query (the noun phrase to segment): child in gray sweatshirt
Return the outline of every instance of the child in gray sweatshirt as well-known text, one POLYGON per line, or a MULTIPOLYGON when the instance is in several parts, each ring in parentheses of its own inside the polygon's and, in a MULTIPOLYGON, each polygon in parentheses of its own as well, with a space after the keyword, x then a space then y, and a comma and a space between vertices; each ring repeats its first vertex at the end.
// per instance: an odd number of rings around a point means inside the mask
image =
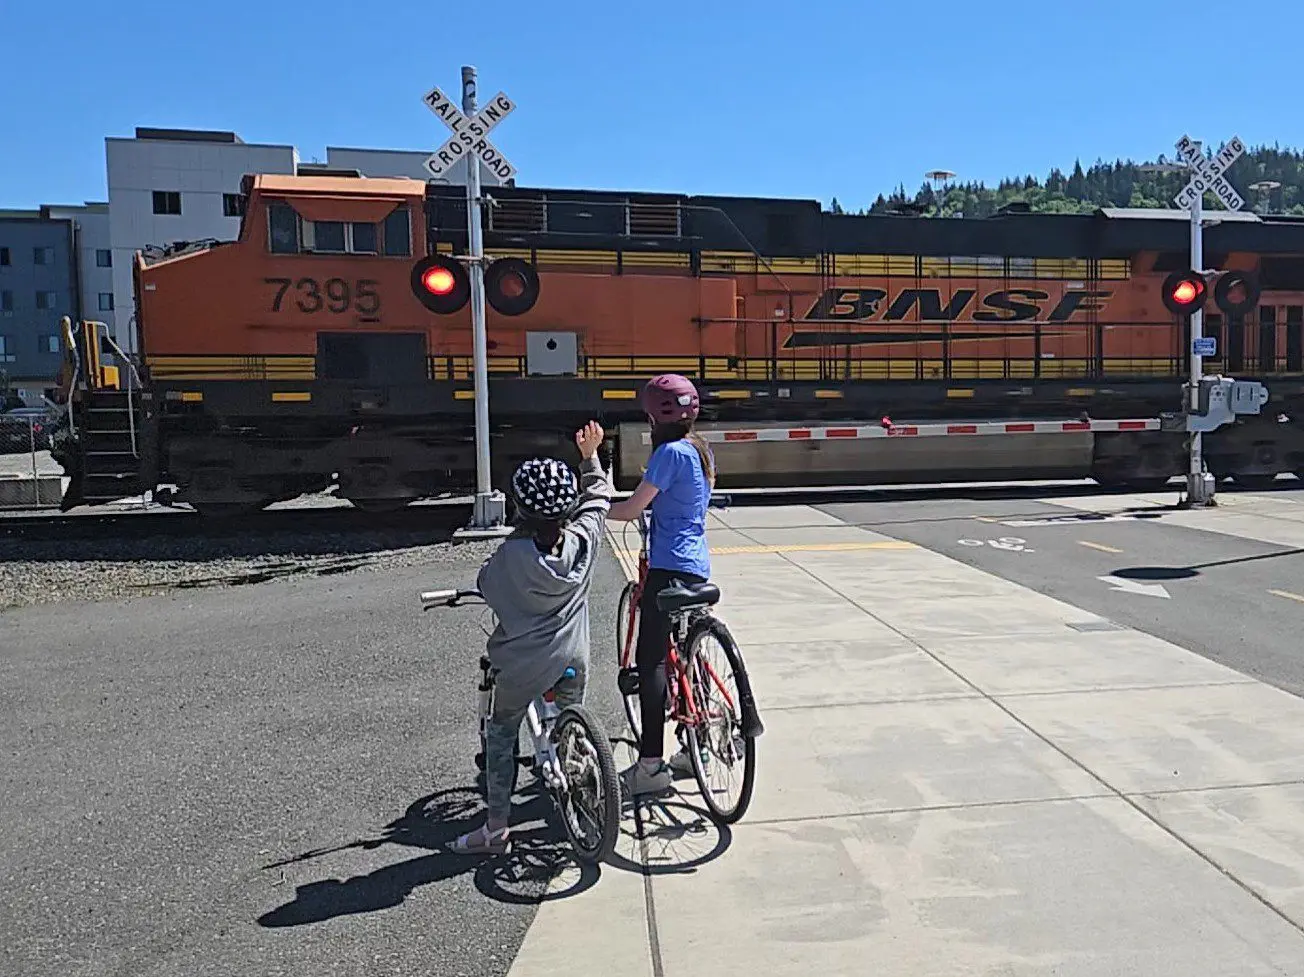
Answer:
POLYGON ((455 840, 452 850, 467 854, 501 853, 508 849, 508 829, 519 728, 531 700, 554 688, 558 708, 583 701, 589 658, 588 595, 613 490, 596 452, 605 432, 592 420, 574 436, 582 458, 579 482, 564 463, 555 459, 533 459, 522 464, 513 475, 510 489, 521 523, 481 568, 477 585, 497 619, 497 626, 488 641, 487 653, 497 673, 494 695, 494 710, 486 732, 485 763, 488 814, 485 825, 455 840), (574 669, 574 678, 562 678, 568 666, 574 669))

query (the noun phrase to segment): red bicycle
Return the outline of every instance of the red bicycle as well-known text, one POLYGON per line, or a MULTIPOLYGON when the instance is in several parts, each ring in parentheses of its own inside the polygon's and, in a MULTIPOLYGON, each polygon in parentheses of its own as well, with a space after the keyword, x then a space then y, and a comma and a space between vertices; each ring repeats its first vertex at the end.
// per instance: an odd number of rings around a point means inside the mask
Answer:
MULTIPOLYGON (((689 756, 697 783, 710 812, 723 823, 737 822, 747 810, 753 792, 756 763, 755 741, 763 730, 741 654, 726 625, 710 611, 720 598, 720 590, 714 583, 692 584, 676 581, 657 595, 657 605, 670 618, 671 630, 666 660, 668 698, 667 714, 689 756), (737 798, 729 804, 715 781, 720 774, 732 780, 734 773, 742 773, 737 798), (731 694, 722 672, 731 674, 737 694, 731 694), (720 649, 723 668, 713 661, 714 648, 720 649)), ((638 676, 635 659, 640 607, 648 572, 647 545, 651 514, 643 512, 637 521, 641 539, 637 578, 626 584, 618 603, 617 644, 619 659, 618 681, 630 727, 636 739, 642 734, 638 676)))

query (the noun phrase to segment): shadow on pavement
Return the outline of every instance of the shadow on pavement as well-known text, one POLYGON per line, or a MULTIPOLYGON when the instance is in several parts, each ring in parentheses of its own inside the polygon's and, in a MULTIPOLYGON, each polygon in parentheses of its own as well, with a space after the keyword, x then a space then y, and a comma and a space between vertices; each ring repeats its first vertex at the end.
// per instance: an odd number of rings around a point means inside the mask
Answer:
MULTIPOLYGON (((693 793, 686 794, 679 788, 696 784, 692 777, 680 777, 672 795, 631 800, 625 797, 622 807, 621 841, 606 863, 615 869, 646 875, 689 874, 723 855, 732 844, 732 832, 728 825, 717 823, 704 806, 692 802, 693 793), (638 861, 621 852, 632 847, 638 861)), ((637 755, 637 743, 627 737, 612 737, 613 747, 626 747, 631 759, 637 755)))
POLYGON ((1198 575, 1204 570, 1218 567, 1285 557, 1304 555, 1304 547, 1261 554, 1232 558, 1182 567, 1146 566, 1124 568, 1113 571, 1113 575, 1120 578, 1139 580, 1172 580, 1189 578, 1198 575))
POLYGON ((513 807, 512 849, 501 856, 465 856, 446 850, 454 839, 478 826, 484 817, 481 793, 473 787, 460 787, 427 795, 413 802, 401 817, 388 825, 378 837, 310 851, 263 866, 271 870, 351 849, 371 850, 390 844, 429 850, 428 854, 384 866, 369 873, 344 879, 326 879, 297 886, 294 899, 258 917, 259 925, 268 928, 302 926, 342 916, 377 911, 398 906, 417 888, 471 872, 480 893, 497 901, 515 904, 536 904, 577 894, 595 885, 600 873, 596 867, 575 866, 564 833, 554 821, 555 809, 546 793, 533 793, 513 807), (550 883, 569 868, 576 881, 562 889, 549 891, 550 883))

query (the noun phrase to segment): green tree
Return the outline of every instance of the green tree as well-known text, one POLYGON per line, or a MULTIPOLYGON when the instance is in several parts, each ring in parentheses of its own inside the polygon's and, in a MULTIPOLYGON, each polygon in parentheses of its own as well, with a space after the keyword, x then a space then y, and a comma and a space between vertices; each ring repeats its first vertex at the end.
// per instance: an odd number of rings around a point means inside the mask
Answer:
MULTIPOLYGON (((867 212, 878 213, 914 204, 926 215, 949 216, 961 212, 970 217, 985 217, 1013 202, 1026 203, 1033 212, 1068 213, 1090 213, 1101 207, 1171 208, 1172 199, 1188 179, 1184 172, 1160 173, 1142 171, 1142 165, 1130 160, 1097 161, 1086 169, 1076 159, 1068 177, 1056 166, 1042 182, 1033 176, 1002 178, 994 188, 975 181, 950 185, 943 195, 926 183, 911 197, 900 183, 886 198, 880 192, 867 212)), ((1304 216, 1304 152, 1273 145, 1248 148, 1226 175, 1254 211, 1304 216), (1248 188, 1261 181, 1279 184, 1265 196, 1248 188)), ((1155 162, 1168 163, 1168 157, 1162 153, 1155 162)), ((1217 206, 1208 197, 1209 207, 1217 206)))

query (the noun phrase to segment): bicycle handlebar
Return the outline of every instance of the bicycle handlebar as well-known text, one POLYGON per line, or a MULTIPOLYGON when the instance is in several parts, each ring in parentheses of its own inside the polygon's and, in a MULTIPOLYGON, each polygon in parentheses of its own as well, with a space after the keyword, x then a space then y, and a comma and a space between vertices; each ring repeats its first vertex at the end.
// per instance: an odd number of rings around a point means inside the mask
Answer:
POLYGON ((485 599, 479 591, 474 589, 462 590, 451 589, 422 592, 420 596, 423 612, 440 606, 449 607, 456 607, 466 600, 476 600, 483 603, 485 599))

